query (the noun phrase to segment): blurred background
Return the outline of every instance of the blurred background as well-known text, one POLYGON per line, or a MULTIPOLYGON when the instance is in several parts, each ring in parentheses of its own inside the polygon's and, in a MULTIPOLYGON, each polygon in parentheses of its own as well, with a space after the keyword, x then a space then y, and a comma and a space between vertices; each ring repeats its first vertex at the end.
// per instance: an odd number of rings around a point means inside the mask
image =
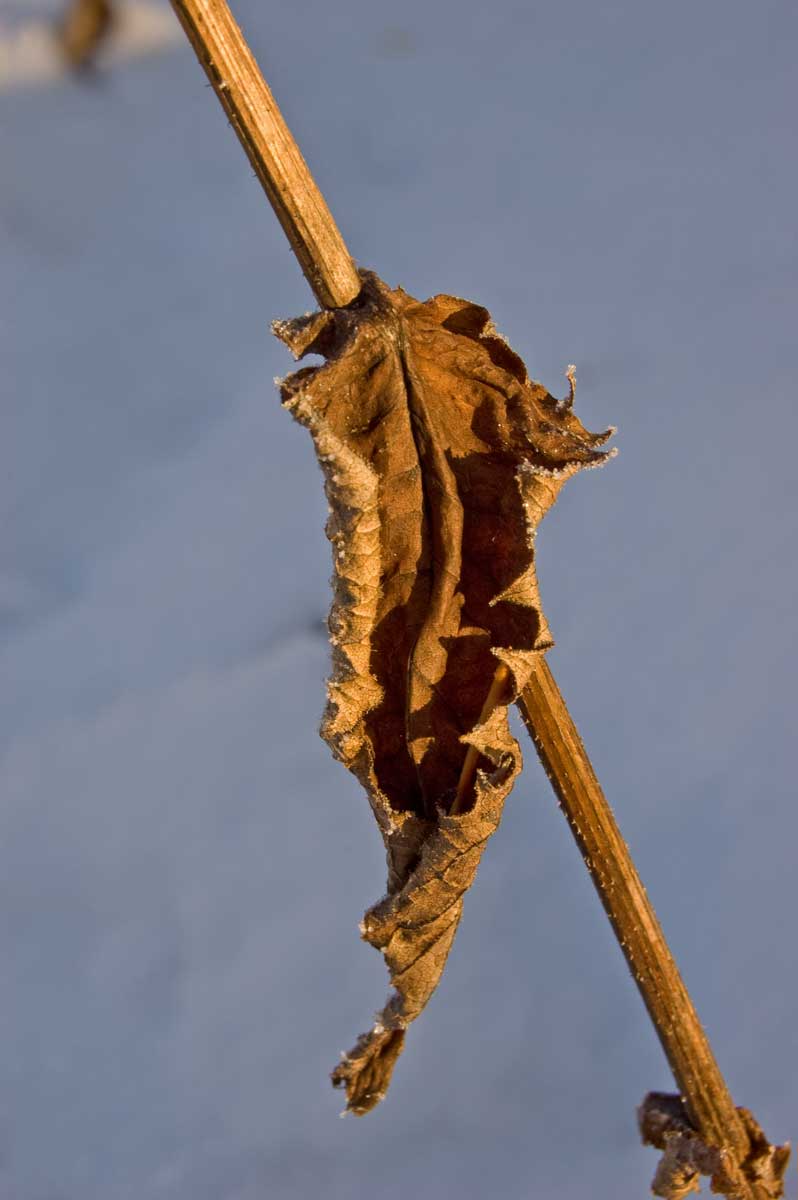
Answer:
MULTIPOLYGON (((634 1109, 648 1089, 672 1089, 666 1063, 548 784, 525 738, 526 768, 484 857, 440 990, 411 1032, 387 1101, 367 1118, 343 1120, 327 1074, 385 998, 384 964, 357 936, 361 912, 384 891, 383 848, 363 795, 317 737, 328 657, 325 626, 330 568, 322 484, 308 436, 281 410, 272 380, 292 368, 268 321, 309 310, 314 301, 242 151, 166 4, 119 4, 117 25, 78 72, 53 47, 58 4, 1 0, 0 26, 2 441, 0 445, 0 953, 5 981, 0 1009, 0 1197, 4 1200, 422 1200, 646 1196, 656 1154, 638 1145, 634 1109)), ((570 482, 538 538, 541 593, 557 644, 550 657, 738 1103, 751 1107, 773 1140, 797 1134, 795 718, 798 498, 796 475, 796 7, 784 2, 532 2, 234 3, 234 10, 357 260, 419 297, 447 291, 483 302, 537 380, 564 395, 566 363, 578 364, 577 412, 590 429, 618 425, 619 458, 570 482)))

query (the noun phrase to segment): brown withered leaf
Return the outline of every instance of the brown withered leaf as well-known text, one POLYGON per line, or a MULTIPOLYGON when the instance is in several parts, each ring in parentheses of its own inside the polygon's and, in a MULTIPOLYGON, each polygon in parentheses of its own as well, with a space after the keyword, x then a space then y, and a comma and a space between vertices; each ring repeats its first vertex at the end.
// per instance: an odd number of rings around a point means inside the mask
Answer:
POLYGON ((610 434, 590 435, 570 410, 573 393, 562 402, 528 378, 524 364, 496 332, 484 307, 442 294, 422 303, 363 272, 364 290, 350 306, 274 324, 274 330, 298 357, 317 352, 326 364, 299 370, 280 385, 284 404, 311 433, 326 479, 335 570, 330 626, 334 661, 322 734, 336 755, 363 783, 385 842, 388 862, 387 895, 366 913, 361 934, 384 955, 394 990, 373 1027, 335 1069, 332 1082, 347 1089, 347 1109, 363 1115, 384 1096, 409 1023, 423 1010, 440 978, 483 848, 500 821, 503 802, 521 767, 520 751, 508 728, 507 709, 526 683, 536 657, 552 643, 540 606, 534 563, 535 529, 567 477, 608 457, 599 448, 610 434))
POLYGON ((737 1112, 748 1139, 748 1150, 741 1162, 730 1161, 730 1151, 705 1143, 691 1123, 684 1099, 678 1095, 651 1091, 638 1109, 638 1122, 643 1143, 652 1145, 664 1151, 651 1185, 651 1193, 666 1200, 683 1200, 692 1193, 700 1191, 700 1175, 710 1176, 712 1193, 731 1196, 738 1194, 739 1172, 754 1188, 757 1196, 779 1198, 784 1194, 784 1178, 790 1158, 790 1147, 771 1145, 752 1113, 746 1108, 738 1107, 737 1112))

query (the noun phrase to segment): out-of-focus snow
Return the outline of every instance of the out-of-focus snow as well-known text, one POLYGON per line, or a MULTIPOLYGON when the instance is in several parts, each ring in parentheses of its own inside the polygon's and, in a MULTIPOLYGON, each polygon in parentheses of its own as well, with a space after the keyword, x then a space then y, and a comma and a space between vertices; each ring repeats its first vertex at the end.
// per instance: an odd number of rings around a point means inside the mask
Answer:
MULTIPOLYGON (((413 1030, 386 1103, 365 1120, 342 1120, 326 1074, 385 997, 384 967, 356 935, 359 918, 384 887, 381 847, 363 796, 316 736, 328 656, 324 628, 330 565, 321 482, 307 435, 281 411, 271 379, 292 367, 267 322, 308 309, 308 289, 192 52, 183 47, 42 87, 8 89, 2 97, 2 393, 0 593, 0 954, 4 967, 0 1077, 1 1200, 328 1200, 644 1195, 654 1156, 637 1145, 634 1108, 648 1089, 669 1087, 669 1073, 534 753, 482 864, 440 991, 413 1030)), ((357 258, 420 297, 443 289, 484 302, 536 377, 565 391, 564 365, 577 361, 577 411, 590 428, 618 425, 619 459, 569 485, 538 537, 542 593, 558 644, 551 658, 735 1094, 777 1139, 789 1138, 798 1101, 795 911, 796 468, 794 48, 798 15, 790 3, 552 5, 348 4, 343 9, 313 0, 304 5, 236 4, 247 35, 357 258)), ((51 12, 41 4, 2 9, 8 29, 51 12)))

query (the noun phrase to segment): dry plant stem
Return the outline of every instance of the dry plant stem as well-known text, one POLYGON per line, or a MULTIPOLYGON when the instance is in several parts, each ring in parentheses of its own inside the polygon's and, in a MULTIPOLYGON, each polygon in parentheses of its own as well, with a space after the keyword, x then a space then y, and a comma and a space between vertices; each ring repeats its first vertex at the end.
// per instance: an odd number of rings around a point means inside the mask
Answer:
MULTIPOLYGON (((521 712, 636 982, 697 1131, 708 1144, 729 1150, 734 1161, 741 1162, 748 1150, 748 1138, 625 843, 546 659, 541 655, 539 666, 519 700, 521 712)), ((764 1195, 740 1174, 739 1194, 746 1197, 764 1195)))
POLYGON ((264 189, 298 259, 307 280, 321 307, 336 307, 349 303, 359 292, 362 284, 333 218, 233 16, 224 0, 172 0, 173 7, 264 189))
MULTIPOLYGON (((697 1131, 707 1143, 728 1151, 735 1164, 745 1158, 750 1143, 625 844, 547 662, 541 654, 538 668, 518 704, 636 981, 697 1131)), ((348 304, 360 292, 361 282, 332 217, 224 0, 171 0, 182 24, 261 182, 321 307, 332 308, 348 304)), ((473 780, 477 756, 468 751, 452 811, 458 812, 473 780)), ((749 1200, 757 1200, 766 1194, 730 1164, 730 1172, 740 1180, 734 1194, 749 1200)), ((485 717, 499 701, 505 681, 501 669, 496 672, 484 706, 485 717)))

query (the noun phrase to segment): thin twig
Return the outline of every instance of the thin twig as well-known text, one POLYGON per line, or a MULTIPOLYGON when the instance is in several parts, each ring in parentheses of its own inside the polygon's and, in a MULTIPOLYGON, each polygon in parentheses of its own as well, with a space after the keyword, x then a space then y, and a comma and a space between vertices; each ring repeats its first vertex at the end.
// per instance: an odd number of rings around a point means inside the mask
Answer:
MULTIPOLYGON (((738 1165, 745 1159, 751 1145, 628 851, 547 662, 541 654, 538 668, 519 701, 522 715, 565 814, 654 1025, 695 1128, 705 1142, 724 1153, 728 1175, 735 1183, 729 1194, 752 1200, 768 1194, 744 1176, 738 1165)), ((179 18, 273 206, 321 306, 334 308, 351 302, 361 287, 354 265, 332 217, 224 0, 171 0, 179 18)), ((495 678, 485 708, 495 705, 503 679, 495 678)), ((463 789, 470 783, 470 765, 463 770, 463 789)))
MULTIPOLYGON (((593 769, 578 732, 545 658, 541 656, 535 673, 518 701, 521 714, 556 794, 653 1023, 694 1126, 707 1144, 729 1150, 735 1165, 745 1158, 750 1142, 627 847, 593 769)), ((740 1195, 757 1195, 740 1173, 740 1195)))

